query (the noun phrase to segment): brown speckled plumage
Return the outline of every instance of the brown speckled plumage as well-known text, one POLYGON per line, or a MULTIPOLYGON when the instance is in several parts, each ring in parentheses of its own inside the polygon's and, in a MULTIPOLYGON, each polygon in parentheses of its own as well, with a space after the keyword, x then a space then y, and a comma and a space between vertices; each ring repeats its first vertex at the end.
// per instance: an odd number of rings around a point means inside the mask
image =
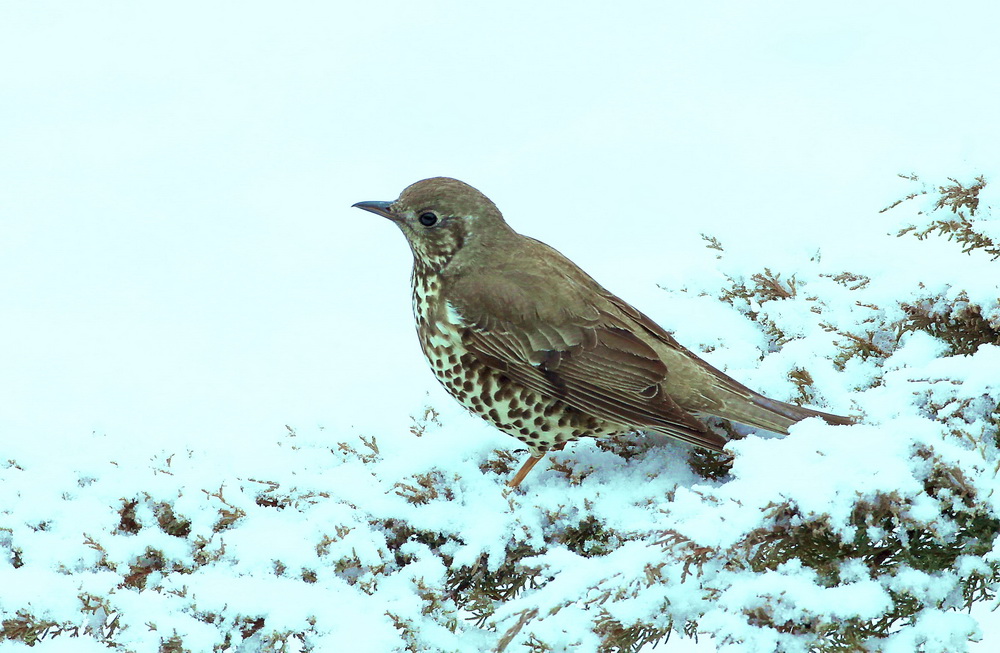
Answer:
POLYGON ((601 437, 634 430, 655 431, 717 451, 726 441, 708 429, 695 415, 707 413, 783 434, 793 422, 815 415, 837 425, 851 422, 846 418, 792 405, 761 396, 696 357, 650 319, 608 291, 553 248, 511 230, 494 204, 473 187, 451 178, 432 178, 410 185, 395 202, 361 202, 354 206, 388 217, 404 232, 414 256, 413 304, 421 346, 436 377, 461 404, 530 447, 532 457, 510 483, 515 487, 544 453, 581 437, 601 437))

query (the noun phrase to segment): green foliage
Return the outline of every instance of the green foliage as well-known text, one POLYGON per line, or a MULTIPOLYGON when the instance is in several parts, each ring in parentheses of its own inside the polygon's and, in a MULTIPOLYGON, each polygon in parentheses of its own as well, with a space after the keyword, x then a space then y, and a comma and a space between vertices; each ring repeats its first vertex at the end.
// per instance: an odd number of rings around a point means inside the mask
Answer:
POLYGON ((947 343, 952 354, 961 355, 974 353, 982 344, 1000 344, 1000 320, 984 318, 982 307, 970 301, 966 293, 960 292, 956 299, 948 300, 941 296, 923 298, 917 301, 901 303, 907 318, 899 322, 898 327, 900 334, 910 331, 923 331, 947 343))
MULTIPOLYGON (((927 461, 924 492, 940 502, 950 526, 947 536, 912 518, 910 501, 889 493, 858 500, 850 519, 855 535, 847 540, 826 521, 802 513, 793 502, 772 504, 765 523, 730 550, 708 550, 671 533, 664 542, 675 549, 690 549, 684 573, 717 559, 758 572, 773 571, 792 561, 812 569, 827 587, 841 584, 840 571, 852 559, 863 563, 872 579, 893 575, 904 569, 933 575, 953 571, 961 559, 978 559, 991 551, 1000 534, 1000 521, 981 500, 961 468, 937 459, 931 451, 919 450, 914 455, 927 461)), ((888 360, 905 333, 921 331, 947 343, 950 355, 970 355, 986 344, 1000 344, 1000 325, 994 305, 988 319, 986 308, 971 301, 965 291, 901 302, 892 311, 858 300, 858 309, 871 311, 871 318, 845 328, 823 320, 819 325, 840 338, 838 354, 832 360, 839 370, 853 360, 888 360)), ((846 619, 835 623, 776 621, 770 608, 763 607, 748 616, 751 622, 780 632, 817 634, 816 651, 862 651, 911 622, 928 605, 920 598, 904 592, 890 592, 893 607, 877 619, 846 619)), ((994 260, 1000 256, 1000 247, 969 220, 979 209, 978 195, 987 182, 980 176, 968 186, 955 180, 939 187, 932 211, 948 211, 949 217, 931 220, 924 228, 906 227, 898 235, 913 233, 922 241, 935 232, 959 243, 965 253, 982 250, 994 260)), ((779 347, 789 339, 761 306, 795 297, 803 287, 793 274, 783 281, 782 274, 766 269, 749 277, 727 277, 731 284, 719 297, 742 311, 779 347)), ((1000 564, 991 562, 961 578, 961 605, 938 602, 933 607, 969 609, 974 602, 994 600, 1000 579, 1000 564)), ((719 463, 724 454, 693 452, 691 466, 704 478, 723 479, 728 469, 719 463)), ((807 369, 795 368, 788 374, 798 390, 798 402, 814 403, 813 377, 807 369)), ((871 278, 847 271, 823 275, 852 292, 868 288, 871 278)), ((973 400, 965 400, 952 415, 952 421, 974 423, 975 418, 963 414, 973 410, 973 400)), ((988 429, 997 444, 999 405, 988 429)), ((984 444, 957 428, 953 434, 980 447, 984 444)), ((711 250, 725 252, 718 239, 703 236, 711 250)), ((822 318, 825 306, 818 300, 811 309, 822 318)), ((888 208, 930 192, 915 193, 888 208)), ((932 414, 945 407, 927 402, 932 414)))
MULTIPOLYGON (((931 219, 922 226, 910 225, 899 231, 898 235, 912 234, 922 240, 933 234, 941 235, 960 244, 966 254, 980 249, 994 259, 1000 258, 1000 244, 984 234, 973 219, 979 207, 979 193, 987 184, 984 176, 980 176, 967 185, 949 177, 949 183, 937 186, 938 196, 934 202, 932 211, 928 212, 920 211, 919 216, 940 210, 952 214, 943 218, 931 219)), ((927 189, 914 193, 885 208, 883 212, 894 208, 905 202, 934 191, 927 189)), ((916 175, 903 177, 916 182, 920 180, 916 175)))
MULTIPOLYGON (((919 210, 916 215, 922 219, 921 225, 911 224, 898 232, 899 236, 912 234, 922 241, 935 233, 957 243, 964 253, 984 252, 994 260, 1000 257, 1000 244, 983 232, 983 225, 995 218, 980 211, 979 195, 987 183, 983 176, 978 176, 970 184, 949 178, 948 183, 936 186, 937 197, 933 199, 934 187, 926 187, 886 207, 883 212, 893 209, 922 196, 930 196, 933 200, 929 210, 919 210), (945 217, 937 217, 937 213, 943 213, 945 217)), ((900 334, 910 331, 924 331, 946 342, 953 354, 971 354, 982 344, 1000 344, 1000 319, 986 317, 982 306, 971 301, 964 291, 952 298, 937 294, 901 304, 907 317, 898 324, 900 334)), ((903 177, 915 182, 921 181, 915 174, 903 177)))
MULTIPOLYGON (((729 475, 735 458, 725 451, 719 452, 701 448, 691 448, 688 455, 688 465, 698 476, 707 480, 717 481, 726 479, 729 475)), ((745 436, 737 431, 729 421, 712 417, 704 419, 709 427, 730 441, 741 440, 745 436)))
MULTIPOLYGON (((781 273, 774 273, 768 267, 761 272, 752 274, 749 279, 741 276, 726 276, 730 284, 728 288, 723 288, 718 298, 731 305, 760 326, 770 341, 772 350, 776 350, 791 339, 775 322, 759 311, 761 304, 770 301, 791 299, 798 293, 798 283, 794 275, 783 281, 781 273)), ((708 247, 722 252, 723 250, 718 240, 712 238, 708 247)), ((721 254, 716 258, 722 258, 721 254)))
POLYGON ((449 573, 447 587, 451 598, 471 615, 477 626, 484 626, 495 611, 497 606, 514 598, 525 590, 539 587, 540 568, 524 563, 524 560, 537 555, 540 551, 526 545, 520 544, 508 548, 504 562, 495 570, 490 570, 487 558, 484 554, 474 565, 455 568, 449 573))

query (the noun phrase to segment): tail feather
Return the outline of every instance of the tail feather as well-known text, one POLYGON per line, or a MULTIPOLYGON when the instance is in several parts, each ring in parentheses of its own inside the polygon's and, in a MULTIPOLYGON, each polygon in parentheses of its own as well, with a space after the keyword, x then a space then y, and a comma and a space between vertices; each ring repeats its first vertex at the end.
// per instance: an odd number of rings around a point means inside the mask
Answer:
POLYGON ((788 434, 788 427, 797 422, 810 417, 818 417, 832 425, 846 425, 854 423, 851 418, 802 407, 772 399, 754 393, 750 398, 743 397, 740 402, 726 402, 724 411, 719 411, 717 415, 740 423, 782 434, 788 434))

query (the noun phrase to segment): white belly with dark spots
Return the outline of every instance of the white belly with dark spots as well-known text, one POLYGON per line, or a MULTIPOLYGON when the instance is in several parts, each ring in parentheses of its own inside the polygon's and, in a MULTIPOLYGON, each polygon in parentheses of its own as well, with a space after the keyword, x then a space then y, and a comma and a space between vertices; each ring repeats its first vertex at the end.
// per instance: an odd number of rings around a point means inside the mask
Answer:
POLYGON ((467 326, 458 313, 449 305, 438 305, 436 280, 429 280, 423 285, 415 284, 413 290, 413 307, 422 348, 436 379, 468 410, 493 424, 502 431, 524 442, 535 452, 544 452, 556 444, 581 437, 609 435, 624 430, 573 411, 563 402, 515 384, 501 371, 488 367, 464 346, 462 335, 467 326))

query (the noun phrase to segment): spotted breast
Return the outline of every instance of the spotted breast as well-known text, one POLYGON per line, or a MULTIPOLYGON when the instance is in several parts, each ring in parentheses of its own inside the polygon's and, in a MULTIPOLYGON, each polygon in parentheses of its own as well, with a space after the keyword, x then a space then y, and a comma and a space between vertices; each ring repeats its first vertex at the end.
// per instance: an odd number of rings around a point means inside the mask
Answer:
POLYGON ((504 372, 502 362, 483 360, 470 351, 466 345, 467 334, 471 328, 441 296, 441 276, 425 270, 413 276, 413 306, 419 340, 432 371, 446 390, 471 412, 483 418, 505 433, 517 438, 528 446, 535 457, 582 437, 602 437, 629 430, 618 425, 613 425, 580 411, 557 398, 542 395, 513 382, 504 372))

